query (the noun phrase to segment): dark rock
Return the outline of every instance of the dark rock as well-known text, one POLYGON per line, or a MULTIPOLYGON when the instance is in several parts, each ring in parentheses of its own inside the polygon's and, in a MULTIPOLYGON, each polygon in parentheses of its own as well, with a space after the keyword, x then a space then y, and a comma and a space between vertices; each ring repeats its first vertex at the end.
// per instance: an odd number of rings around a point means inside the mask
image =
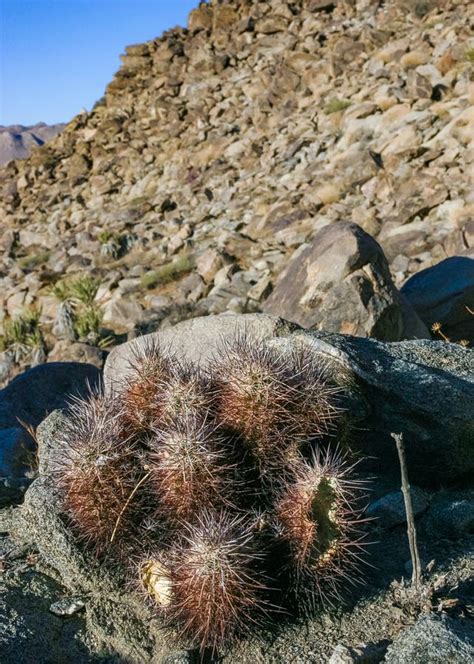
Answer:
POLYGON ((438 494, 434 499, 429 511, 423 521, 423 525, 431 532, 443 537, 452 538, 460 537, 474 533, 474 491, 466 492, 451 492, 438 494))
POLYGON ((403 432, 410 476, 420 485, 449 482, 471 476, 474 471, 474 422, 472 416, 474 400, 474 372, 473 351, 454 344, 421 340, 387 344, 373 340, 318 333, 319 337, 344 353, 352 370, 359 379, 360 388, 371 412, 363 420, 364 433, 356 438, 365 453, 374 456, 380 469, 384 468, 399 478, 399 464, 391 432, 403 432))
MULTIPOLYGON (((406 522, 406 515, 404 499, 401 491, 397 491, 385 495, 369 505, 367 509, 367 516, 376 519, 375 526, 381 528, 390 528, 406 522)), ((411 495, 414 515, 416 516, 425 511, 429 504, 428 496, 425 492, 411 485, 411 495)))
POLYGON ((0 391, 0 429, 17 426, 19 420, 28 425, 35 427, 53 410, 64 408, 72 395, 79 396, 88 393, 90 387, 96 387, 100 380, 101 373, 95 366, 73 362, 49 363, 38 366, 16 377, 7 387, 0 391))
MULTIPOLYGON (((325 227, 316 235, 310 244, 304 246, 296 252, 279 278, 272 293, 263 306, 264 312, 284 317, 304 327, 393 341, 416 335, 412 324, 410 329, 404 329, 404 322, 409 320, 402 311, 411 307, 401 300, 392 280, 386 259, 379 244, 356 224, 339 222, 325 227)), ((418 325, 422 336, 429 336, 422 326, 418 325)), ((416 315, 410 312, 412 320, 416 315)))
POLYGON ((0 477, 2 481, 0 492, 3 501, 6 495, 10 500, 24 484, 21 480, 31 475, 36 464, 35 455, 36 443, 27 428, 34 428, 52 411, 66 406, 71 395, 82 396, 99 383, 101 372, 93 365, 77 363, 51 363, 38 366, 16 377, 7 387, 0 391, 0 477))
POLYGON ((389 647, 384 662, 388 664, 448 664, 463 664, 474 661, 474 628, 469 620, 455 620, 445 616, 439 617, 428 614, 421 616, 414 625, 405 629, 389 647))
POLYGON ((73 616, 65 620, 48 612, 49 605, 61 596, 63 589, 59 584, 45 575, 30 571, 5 589, 0 585, 0 657, 2 664, 41 664, 68 662, 72 664, 82 664, 86 662, 105 662, 106 660, 93 655, 85 644, 84 622, 81 618, 73 616))
POLYGON ((467 257, 454 256, 446 259, 434 266, 418 272, 403 285, 401 291, 407 298, 425 324, 430 327, 435 323, 440 323, 444 333, 454 341, 465 339, 471 343, 474 343, 474 314, 469 312, 468 308, 474 313, 474 259, 467 257))
POLYGON ((26 430, 19 427, 0 429, 0 478, 20 478, 26 476, 33 460, 35 447, 33 439, 26 430))

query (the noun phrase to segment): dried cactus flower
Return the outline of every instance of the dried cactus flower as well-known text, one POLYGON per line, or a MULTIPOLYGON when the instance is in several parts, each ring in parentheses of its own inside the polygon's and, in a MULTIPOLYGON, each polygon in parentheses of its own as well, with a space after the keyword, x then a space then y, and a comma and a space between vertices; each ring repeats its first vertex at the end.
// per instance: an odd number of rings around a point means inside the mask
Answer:
POLYGON ((142 563, 140 571, 140 579, 145 592, 152 597, 153 601, 159 606, 166 609, 171 603, 173 594, 170 572, 165 565, 158 560, 151 558, 142 563))

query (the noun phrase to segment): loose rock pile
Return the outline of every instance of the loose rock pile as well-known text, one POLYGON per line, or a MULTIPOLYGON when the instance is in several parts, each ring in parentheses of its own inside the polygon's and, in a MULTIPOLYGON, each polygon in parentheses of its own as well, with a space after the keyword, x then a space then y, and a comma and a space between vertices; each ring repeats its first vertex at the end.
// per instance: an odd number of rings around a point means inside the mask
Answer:
MULTIPOLYGON (((177 28, 148 43, 127 47, 122 66, 93 110, 79 114, 60 135, 23 162, 11 162, 0 174, 1 249, 0 300, 6 343, 0 368, 3 380, 21 365, 35 364, 47 358, 91 361, 100 367, 106 336, 144 332, 197 314, 259 311, 275 287, 268 311, 284 287, 282 272, 296 252, 314 256, 316 236, 327 225, 353 221, 382 244, 394 279, 394 287, 381 257, 370 276, 359 258, 344 273, 344 295, 359 312, 357 322, 349 319, 346 311, 333 312, 335 296, 328 293, 326 302, 312 302, 320 314, 296 312, 294 319, 321 326, 329 314, 331 329, 391 339, 429 334, 407 305, 402 307, 396 290, 409 276, 455 254, 471 255, 473 242, 471 169, 472 161, 473 83, 472 3, 468 0, 410 3, 400 0, 336 0, 332 2, 215 0, 192 11, 186 28, 177 28), (63 286, 84 273, 95 275, 97 286, 89 302, 80 301, 63 286), (23 317, 36 306, 39 320, 27 318, 20 335, 13 335, 7 319, 23 317), (413 322, 408 328, 401 320, 401 307, 413 322), (380 285, 383 292, 374 297, 370 291, 380 285)), ((435 321, 429 313, 423 319, 428 327, 435 321)), ((312 309, 309 293, 303 304, 312 309)))

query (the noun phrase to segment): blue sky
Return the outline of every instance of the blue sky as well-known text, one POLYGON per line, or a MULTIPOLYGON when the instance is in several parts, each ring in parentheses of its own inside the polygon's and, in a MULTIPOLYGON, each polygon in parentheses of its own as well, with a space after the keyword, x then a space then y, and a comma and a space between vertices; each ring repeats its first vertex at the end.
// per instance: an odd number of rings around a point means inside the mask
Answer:
POLYGON ((158 36, 165 30, 178 25, 185 25, 189 11, 198 5, 198 0, 0 0, 0 124, 20 124, 29 125, 41 121, 49 123, 68 121, 83 108, 90 109, 103 94, 105 87, 120 65, 119 56, 126 45, 145 41, 158 36))

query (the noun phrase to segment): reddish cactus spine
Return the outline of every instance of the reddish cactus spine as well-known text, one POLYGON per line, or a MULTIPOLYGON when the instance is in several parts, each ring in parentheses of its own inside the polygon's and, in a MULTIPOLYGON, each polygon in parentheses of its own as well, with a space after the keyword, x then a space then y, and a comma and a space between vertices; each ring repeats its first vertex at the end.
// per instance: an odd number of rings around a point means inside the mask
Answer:
POLYGON ((275 504, 275 509, 278 538, 288 546, 288 567, 292 586, 291 590, 305 606, 311 608, 319 600, 329 600, 341 581, 350 581, 355 577, 351 576, 360 561, 360 551, 363 547, 360 529, 363 520, 360 499, 364 482, 353 478, 354 464, 347 463, 342 455, 332 452, 318 453, 309 461, 302 459, 293 466, 293 476, 285 486, 275 504))
POLYGON ((132 442, 121 426, 120 413, 115 410, 115 404, 97 395, 86 401, 76 401, 72 409, 60 456, 55 462, 55 469, 66 510, 77 533, 96 553, 101 554, 110 549, 114 539, 116 546, 131 537, 134 528, 133 517, 139 496, 127 512, 123 514, 124 504, 128 502, 143 473, 132 442))
POLYGON ((239 487, 233 482, 232 447, 216 426, 200 420, 195 416, 189 416, 169 424, 166 428, 156 432, 149 442, 151 450, 148 456, 148 466, 150 474, 150 488, 156 500, 158 511, 165 520, 188 520, 204 508, 232 506, 239 487))
POLYGON ((262 570, 263 553, 257 549, 255 533, 244 517, 233 515, 225 511, 205 511, 191 524, 185 525, 183 536, 172 552, 169 575, 170 601, 165 607, 168 618, 177 625, 181 635, 191 640, 191 644, 202 649, 209 648, 213 651, 232 640, 235 636, 244 634, 265 617, 268 609, 266 598, 267 589, 262 570))

